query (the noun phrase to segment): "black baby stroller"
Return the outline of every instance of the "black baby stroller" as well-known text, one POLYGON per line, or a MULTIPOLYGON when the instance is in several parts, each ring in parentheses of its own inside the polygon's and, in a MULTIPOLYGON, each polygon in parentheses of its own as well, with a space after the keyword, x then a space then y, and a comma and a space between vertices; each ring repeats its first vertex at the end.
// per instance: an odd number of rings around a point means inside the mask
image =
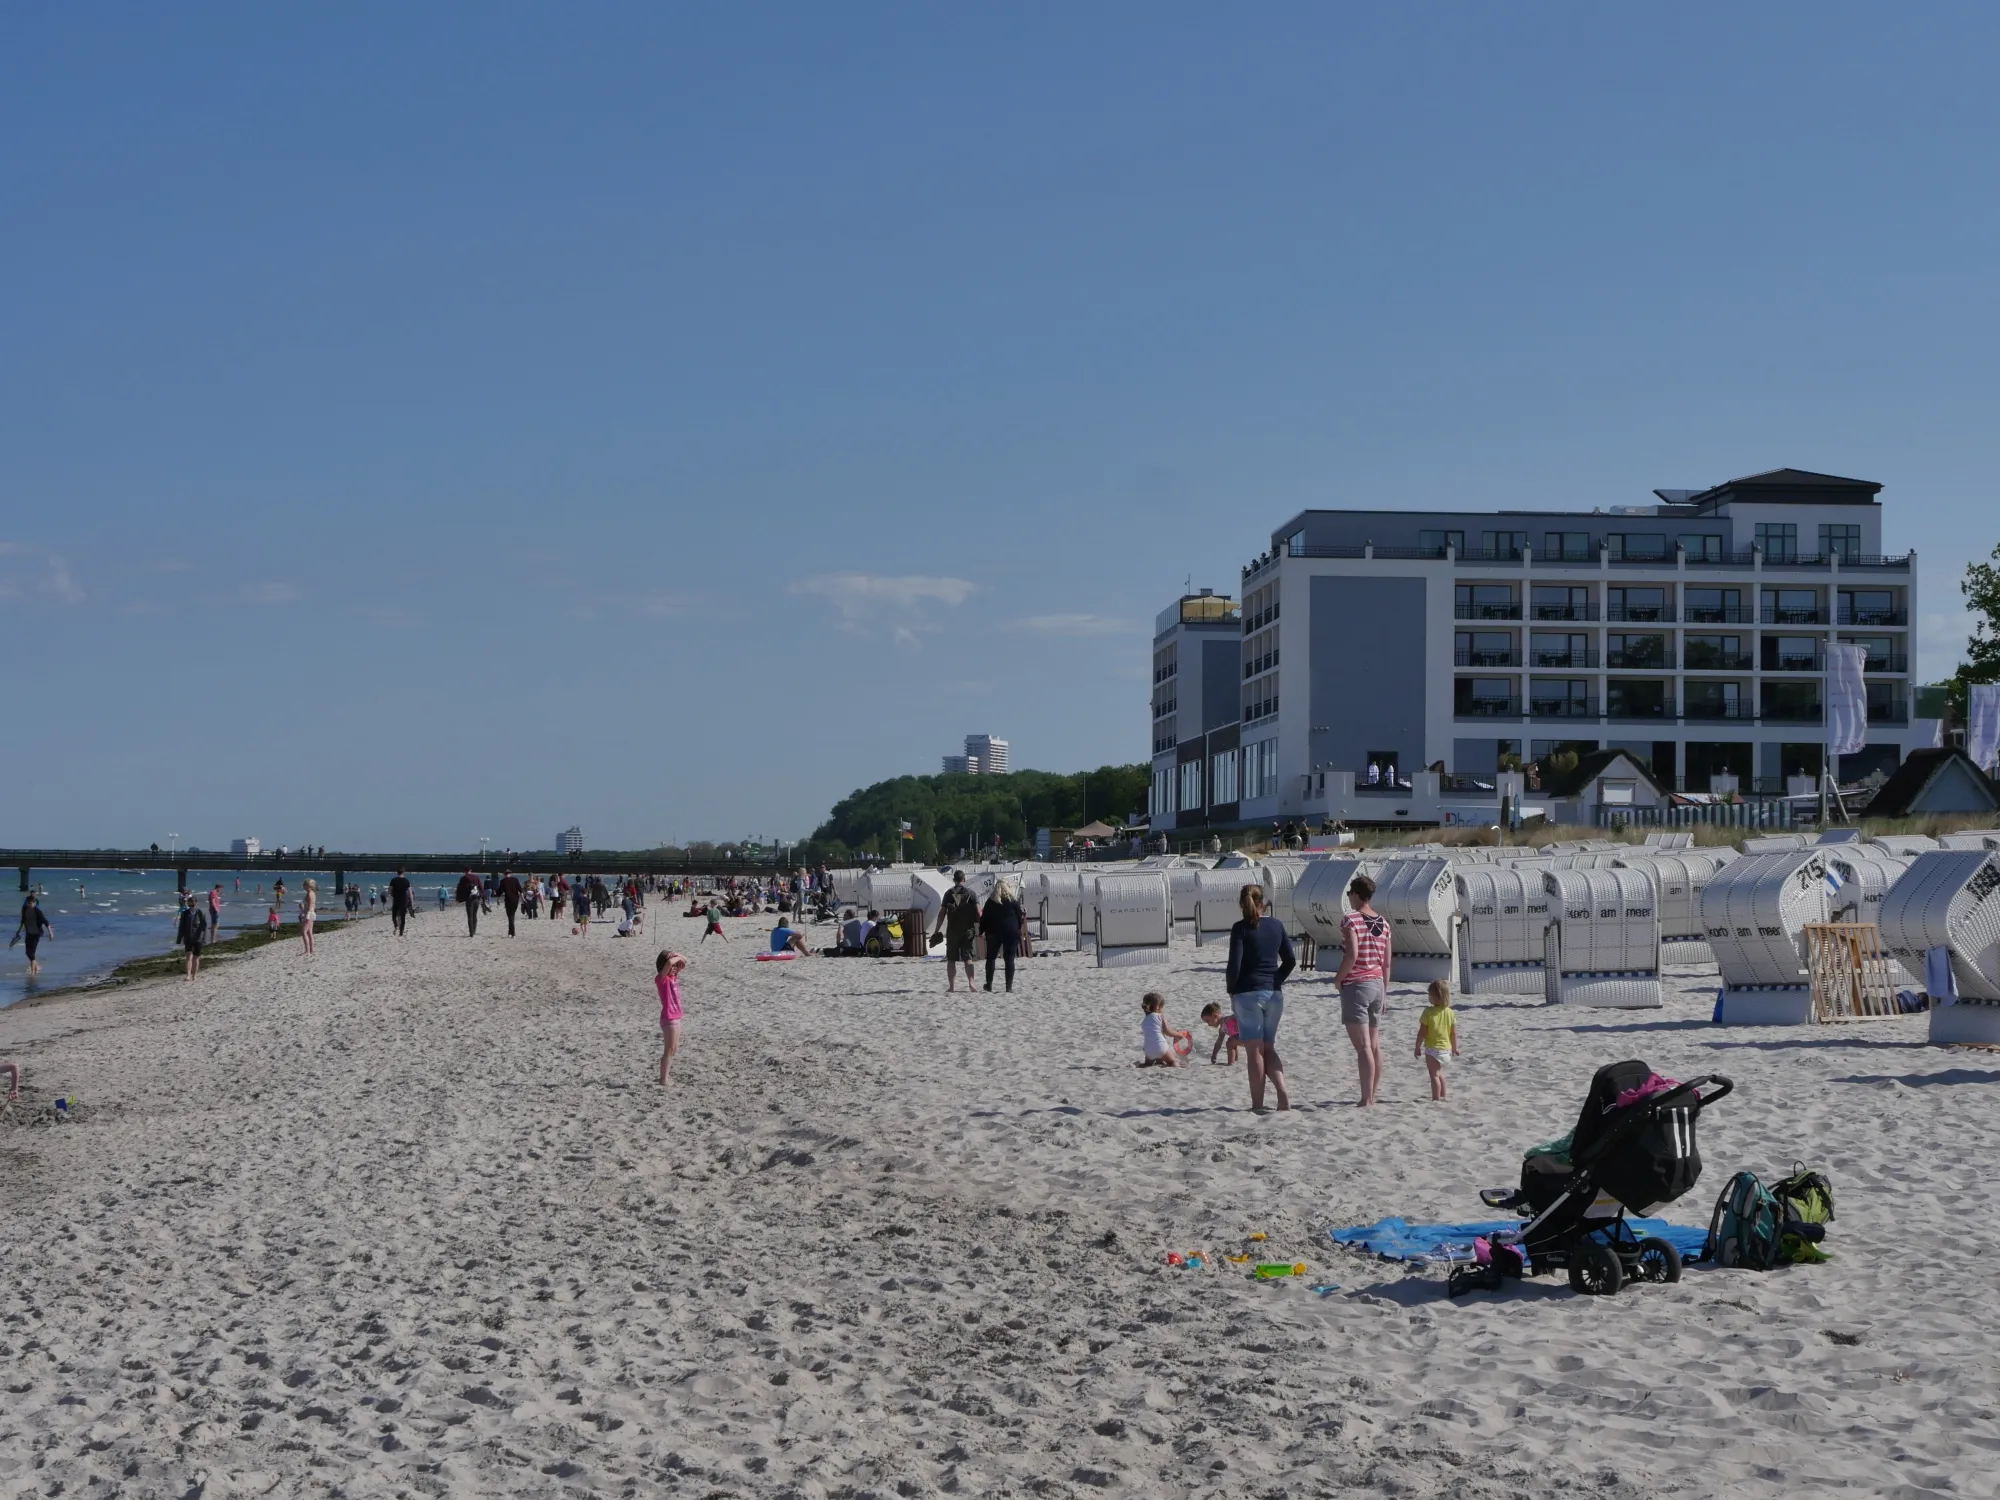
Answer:
POLYGON ((1521 1230, 1491 1237, 1485 1264, 1454 1267, 1447 1286, 1450 1297, 1478 1289, 1499 1290, 1505 1279, 1567 1268, 1572 1289, 1588 1295, 1614 1295, 1627 1280, 1674 1282, 1681 1276, 1681 1255, 1667 1239, 1638 1236, 1624 1218, 1628 1209, 1642 1215, 1689 1192, 1702 1171, 1695 1132, 1701 1111, 1733 1090, 1732 1080, 1718 1074, 1678 1084, 1658 1078, 1644 1061, 1630 1060, 1599 1068, 1572 1136, 1531 1150, 1524 1159, 1519 1189, 1487 1189, 1480 1196, 1491 1207, 1516 1210, 1528 1221, 1521 1230))

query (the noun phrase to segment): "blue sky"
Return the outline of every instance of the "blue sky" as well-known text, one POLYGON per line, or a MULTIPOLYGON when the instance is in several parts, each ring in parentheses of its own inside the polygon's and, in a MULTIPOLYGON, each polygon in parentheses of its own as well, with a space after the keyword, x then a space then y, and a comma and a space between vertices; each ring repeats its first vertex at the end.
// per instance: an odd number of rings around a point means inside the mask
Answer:
POLYGON ((1389 7, 431 6, 10 6, 0 11, 0 616, 11 644, 4 842, 217 844, 234 834, 358 847, 540 846, 573 821, 603 844, 806 832, 840 794, 888 774, 929 770, 971 730, 1009 737, 1017 763, 1062 770, 1146 756, 1149 620, 1188 579, 1229 591, 1276 521, 1303 505, 1607 505, 1787 464, 1883 481, 1888 546, 1920 550, 1927 673, 1949 670, 1965 632, 1955 580, 2000 538, 1994 501, 1996 12, 1975 6, 1389 7))

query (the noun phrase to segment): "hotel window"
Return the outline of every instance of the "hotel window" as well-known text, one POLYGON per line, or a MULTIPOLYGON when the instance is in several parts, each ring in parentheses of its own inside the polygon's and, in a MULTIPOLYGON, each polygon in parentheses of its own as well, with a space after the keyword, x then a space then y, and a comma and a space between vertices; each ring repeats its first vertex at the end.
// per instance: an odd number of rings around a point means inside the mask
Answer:
POLYGON ((1238 801, 1238 750, 1219 751, 1213 758, 1211 764, 1211 805, 1234 803, 1238 801))
POLYGON ((1170 769, 1162 769, 1155 772, 1153 776, 1151 812, 1162 815, 1171 814, 1176 810, 1174 803, 1174 772, 1170 769))
POLYGON ((1755 527, 1756 544, 1761 549, 1766 560, 1782 562, 1797 561, 1797 525, 1793 523, 1771 523, 1759 522, 1755 527))
POLYGON ((1840 623, 1862 625, 1898 624, 1894 593, 1888 590, 1840 590, 1839 595, 1840 623))
POLYGON ((1595 667, 1588 650, 1588 637, 1582 633, 1557 633, 1535 632, 1531 634, 1527 664, 1533 667, 1577 669, 1595 667))
POLYGON ((1613 621, 1631 621, 1654 622, 1670 619, 1665 590, 1657 587, 1645 588, 1612 588, 1608 590, 1608 604, 1607 617, 1613 621))
POLYGON ((1664 561, 1670 556, 1666 534, 1644 533, 1614 534, 1607 537, 1611 561, 1645 562, 1652 561, 1664 561))
POLYGON ((1588 588, 1581 586, 1558 586, 1536 585, 1531 590, 1531 618, 1538 620, 1573 620, 1580 621, 1592 619, 1588 588))
POLYGON ((1663 669, 1671 666, 1667 646, 1667 636, 1660 634, 1632 634, 1610 633, 1606 641, 1606 666, 1613 668, 1640 669, 1663 669))
POLYGON ((1551 532, 1544 533, 1543 557, 1568 561, 1591 561, 1590 536, 1588 532, 1551 532))
POLYGON ((1677 539, 1688 561, 1713 563, 1722 561, 1722 536, 1709 534, 1681 534, 1677 539))
POLYGON ((1743 623, 1748 618, 1743 614, 1740 589, 1690 588, 1684 592, 1685 618, 1692 623, 1743 623))
POLYGON ((1456 636, 1456 663, 1460 665, 1483 666, 1506 666, 1514 664, 1514 636, 1505 632, 1462 632, 1456 636))
POLYGON ((1540 716, 1589 716, 1593 713, 1589 695, 1589 681, 1584 679, 1532 679, 1530 686, 1530 712, 1540 716))
POLYGON ((1819 528, 1821 556, 1837 557, 1844 561, 1858 560, 1861 555, 1861 527, 1857 524, 1822 524, 1819 528))
POLYGON ((1203 764, 1199 761, 1191 761, 1180 766, 1180 809, 1185 810, 1200 809, 1203 805, 1203 764))
POLYGON ((1489 557, 1504 559, 1520 559, 1527 547, 1527 533, 1523 531, 1486 531, 1481 534, 1482 548, 1489 557))
POLYGON ((1455 586, 1456 617, 1472 619, 1518 619, 1518 605, 1511 585, 1482 585, 1460 584, 1455 586))
POLYGON ((1742 670, 1748 667, 1748 659, 1742 651, 1742 637, 1737 635, 1705 634, 1689 634, 1684 639, 1684 667, 1696 670, 1742 670))
POLYGON ((1419 547, 1426 555, 1440 558, 1445 557, 1447 547, 1462 555, 1464 551, 1464 532, 1460 530, 1422 530, 1419 534, 1419 547))

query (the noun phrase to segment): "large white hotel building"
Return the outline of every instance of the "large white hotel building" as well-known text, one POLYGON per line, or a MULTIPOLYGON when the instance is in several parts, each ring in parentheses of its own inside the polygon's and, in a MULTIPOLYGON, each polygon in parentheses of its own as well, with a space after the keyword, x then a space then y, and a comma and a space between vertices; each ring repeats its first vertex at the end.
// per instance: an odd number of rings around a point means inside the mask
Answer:
POLYGON ((1781 793, 1788 777, 1822 770, 1824 646, 1836 640, 1867 647, 1868 745, 1837 768, 1844 781, 1891 769, 1930 732, 1910 727, 1916 556, 1883 552, 1880 484, 1784 468, 1697 491, 1657 490, 1658 503, 1580 512, 1304 510, 1271 533, 1269 549, 1242 570, 1240 602, 1213 594, 1187 595, 1159 616, 1153 650, 1151 815, 1155 829, 1192 829, 1324 816, 1327 772, 1352 772, 1362 793, 1372 763, 1389 798, 1394 780, 1442 763, 1446 779, 1491 777, 1506 755, 1532 762, 1562 747, 1629 749, 1669 788, 1706 792, 1715 774, 1734 776, 1743 793, 1781 793))

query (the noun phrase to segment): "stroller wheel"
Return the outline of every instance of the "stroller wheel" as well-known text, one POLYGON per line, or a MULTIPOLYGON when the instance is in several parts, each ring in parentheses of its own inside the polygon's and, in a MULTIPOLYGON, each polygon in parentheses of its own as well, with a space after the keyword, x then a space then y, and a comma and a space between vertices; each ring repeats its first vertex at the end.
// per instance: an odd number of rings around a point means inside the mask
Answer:
POLYGON ((1615 1295, 1623 1283, 1623 1269, 1617 1254, 1605 1245, 1595 1240, 1586 1240, 1578 1246, 1570 1262, 1568 1273, 1570 1285, 1574 1291, 1587 1295, 1615 1295))
POLYGON ((1677 1249, 1671 1242, 1655 1237, 1645 1237, 1638 1242, 1636 1261, 1636 1279, 1659 1283, 1675 1283, 1682 1277, 1682 1259, 1677 1249))

